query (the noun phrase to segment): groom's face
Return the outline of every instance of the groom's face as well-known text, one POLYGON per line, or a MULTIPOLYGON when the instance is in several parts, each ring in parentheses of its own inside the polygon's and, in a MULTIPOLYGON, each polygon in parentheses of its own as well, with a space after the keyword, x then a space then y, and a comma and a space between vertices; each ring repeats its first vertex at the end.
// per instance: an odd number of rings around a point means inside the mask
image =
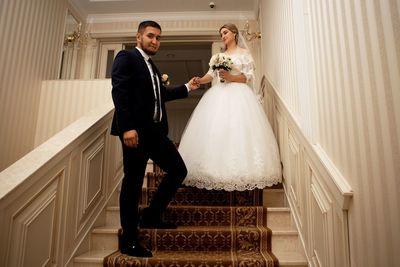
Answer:
POLYGON ((140 48, 149 55, 151 56, 156 54, 160 46, 160 43, 161 33, 160 29, 154 27, 148 26, 142 32, 138 32, 136 36, 137 40, 137 46, 140 48))

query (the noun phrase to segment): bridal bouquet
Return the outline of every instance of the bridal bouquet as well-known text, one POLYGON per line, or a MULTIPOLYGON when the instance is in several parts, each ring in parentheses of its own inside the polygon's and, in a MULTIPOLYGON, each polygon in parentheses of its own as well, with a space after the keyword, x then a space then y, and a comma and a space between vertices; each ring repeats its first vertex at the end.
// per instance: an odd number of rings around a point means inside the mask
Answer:
MULTIPOLYGON (((216 70, 222 69, 227 71, 231 71, 232 69, 233 63, 230 57, 229 57, 222 53, 218 53, 211 58, 210 62, 210 66, 213 70, 218 69, 216 70)), ((219 81, 224 82, 223 78, 219 81)))

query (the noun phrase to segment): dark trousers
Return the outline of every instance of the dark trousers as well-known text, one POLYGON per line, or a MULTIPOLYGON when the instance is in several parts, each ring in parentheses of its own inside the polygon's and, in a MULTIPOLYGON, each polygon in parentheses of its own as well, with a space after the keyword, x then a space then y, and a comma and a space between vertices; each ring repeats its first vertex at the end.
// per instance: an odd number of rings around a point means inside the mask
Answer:
POLYGON ((120 199, 120 218, 124 239, 135 241, 138 237, 139 209, 138 209, 147 161, 151 158, 166 174, 163 178, 149 206, 149 208, 154 216, 160 216, 164 211, 187 175, 187 170, 182 158, 171 140, 166 136, 154 124, 154 128, 139 133, 139 144, 137 148, 130 148, 125 146, 121 138, 123 153, 124 175, 121 188, 120 199))

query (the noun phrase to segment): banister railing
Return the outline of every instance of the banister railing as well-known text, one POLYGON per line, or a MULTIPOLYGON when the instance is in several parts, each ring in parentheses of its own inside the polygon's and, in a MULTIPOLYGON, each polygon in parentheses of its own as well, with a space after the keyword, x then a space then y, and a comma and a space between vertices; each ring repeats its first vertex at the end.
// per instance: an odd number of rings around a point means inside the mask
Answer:
MULTIPOLYGON (((9 167, 0 173, 0 266, 64 266, 68 265, 94 224, 98 222, 99 215, 120 182, 122 169, 122 158, 118 139, 109 134, 113 111, 112 101, 104 101, 82 115, 76 114, 80 117, 9 167)), ((106 81, 103 86, 92 91, 110 90, 106 81)), ((67 86, 64 92, 69 91, 67 86)))

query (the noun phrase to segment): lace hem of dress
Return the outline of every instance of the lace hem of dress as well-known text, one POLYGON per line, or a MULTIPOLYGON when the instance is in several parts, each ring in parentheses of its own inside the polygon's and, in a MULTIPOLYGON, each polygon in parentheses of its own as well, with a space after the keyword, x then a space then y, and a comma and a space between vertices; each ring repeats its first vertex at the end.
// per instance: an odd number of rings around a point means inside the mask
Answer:
MULTIPOLYGON (((187 176, 183 183, 184 185, 196 187, 201 189, 214 190, 237 191, 241 191, 259 189, 263 189, 267 187, 270 187, 279 183, 282 181, 281 175, 268 176, 255 179, 258 181, 251 182, 251 181, 240 183, 236 183, 233 181, 243 180, 243 179, 236 179, 232 179, 232 184, 228 181, 216 181, 215 177, 208 177, 203 174, 196 174, 198 175, 192 173, 187 176)), ((245 181, 250 179, 244 179, 245 181)))

